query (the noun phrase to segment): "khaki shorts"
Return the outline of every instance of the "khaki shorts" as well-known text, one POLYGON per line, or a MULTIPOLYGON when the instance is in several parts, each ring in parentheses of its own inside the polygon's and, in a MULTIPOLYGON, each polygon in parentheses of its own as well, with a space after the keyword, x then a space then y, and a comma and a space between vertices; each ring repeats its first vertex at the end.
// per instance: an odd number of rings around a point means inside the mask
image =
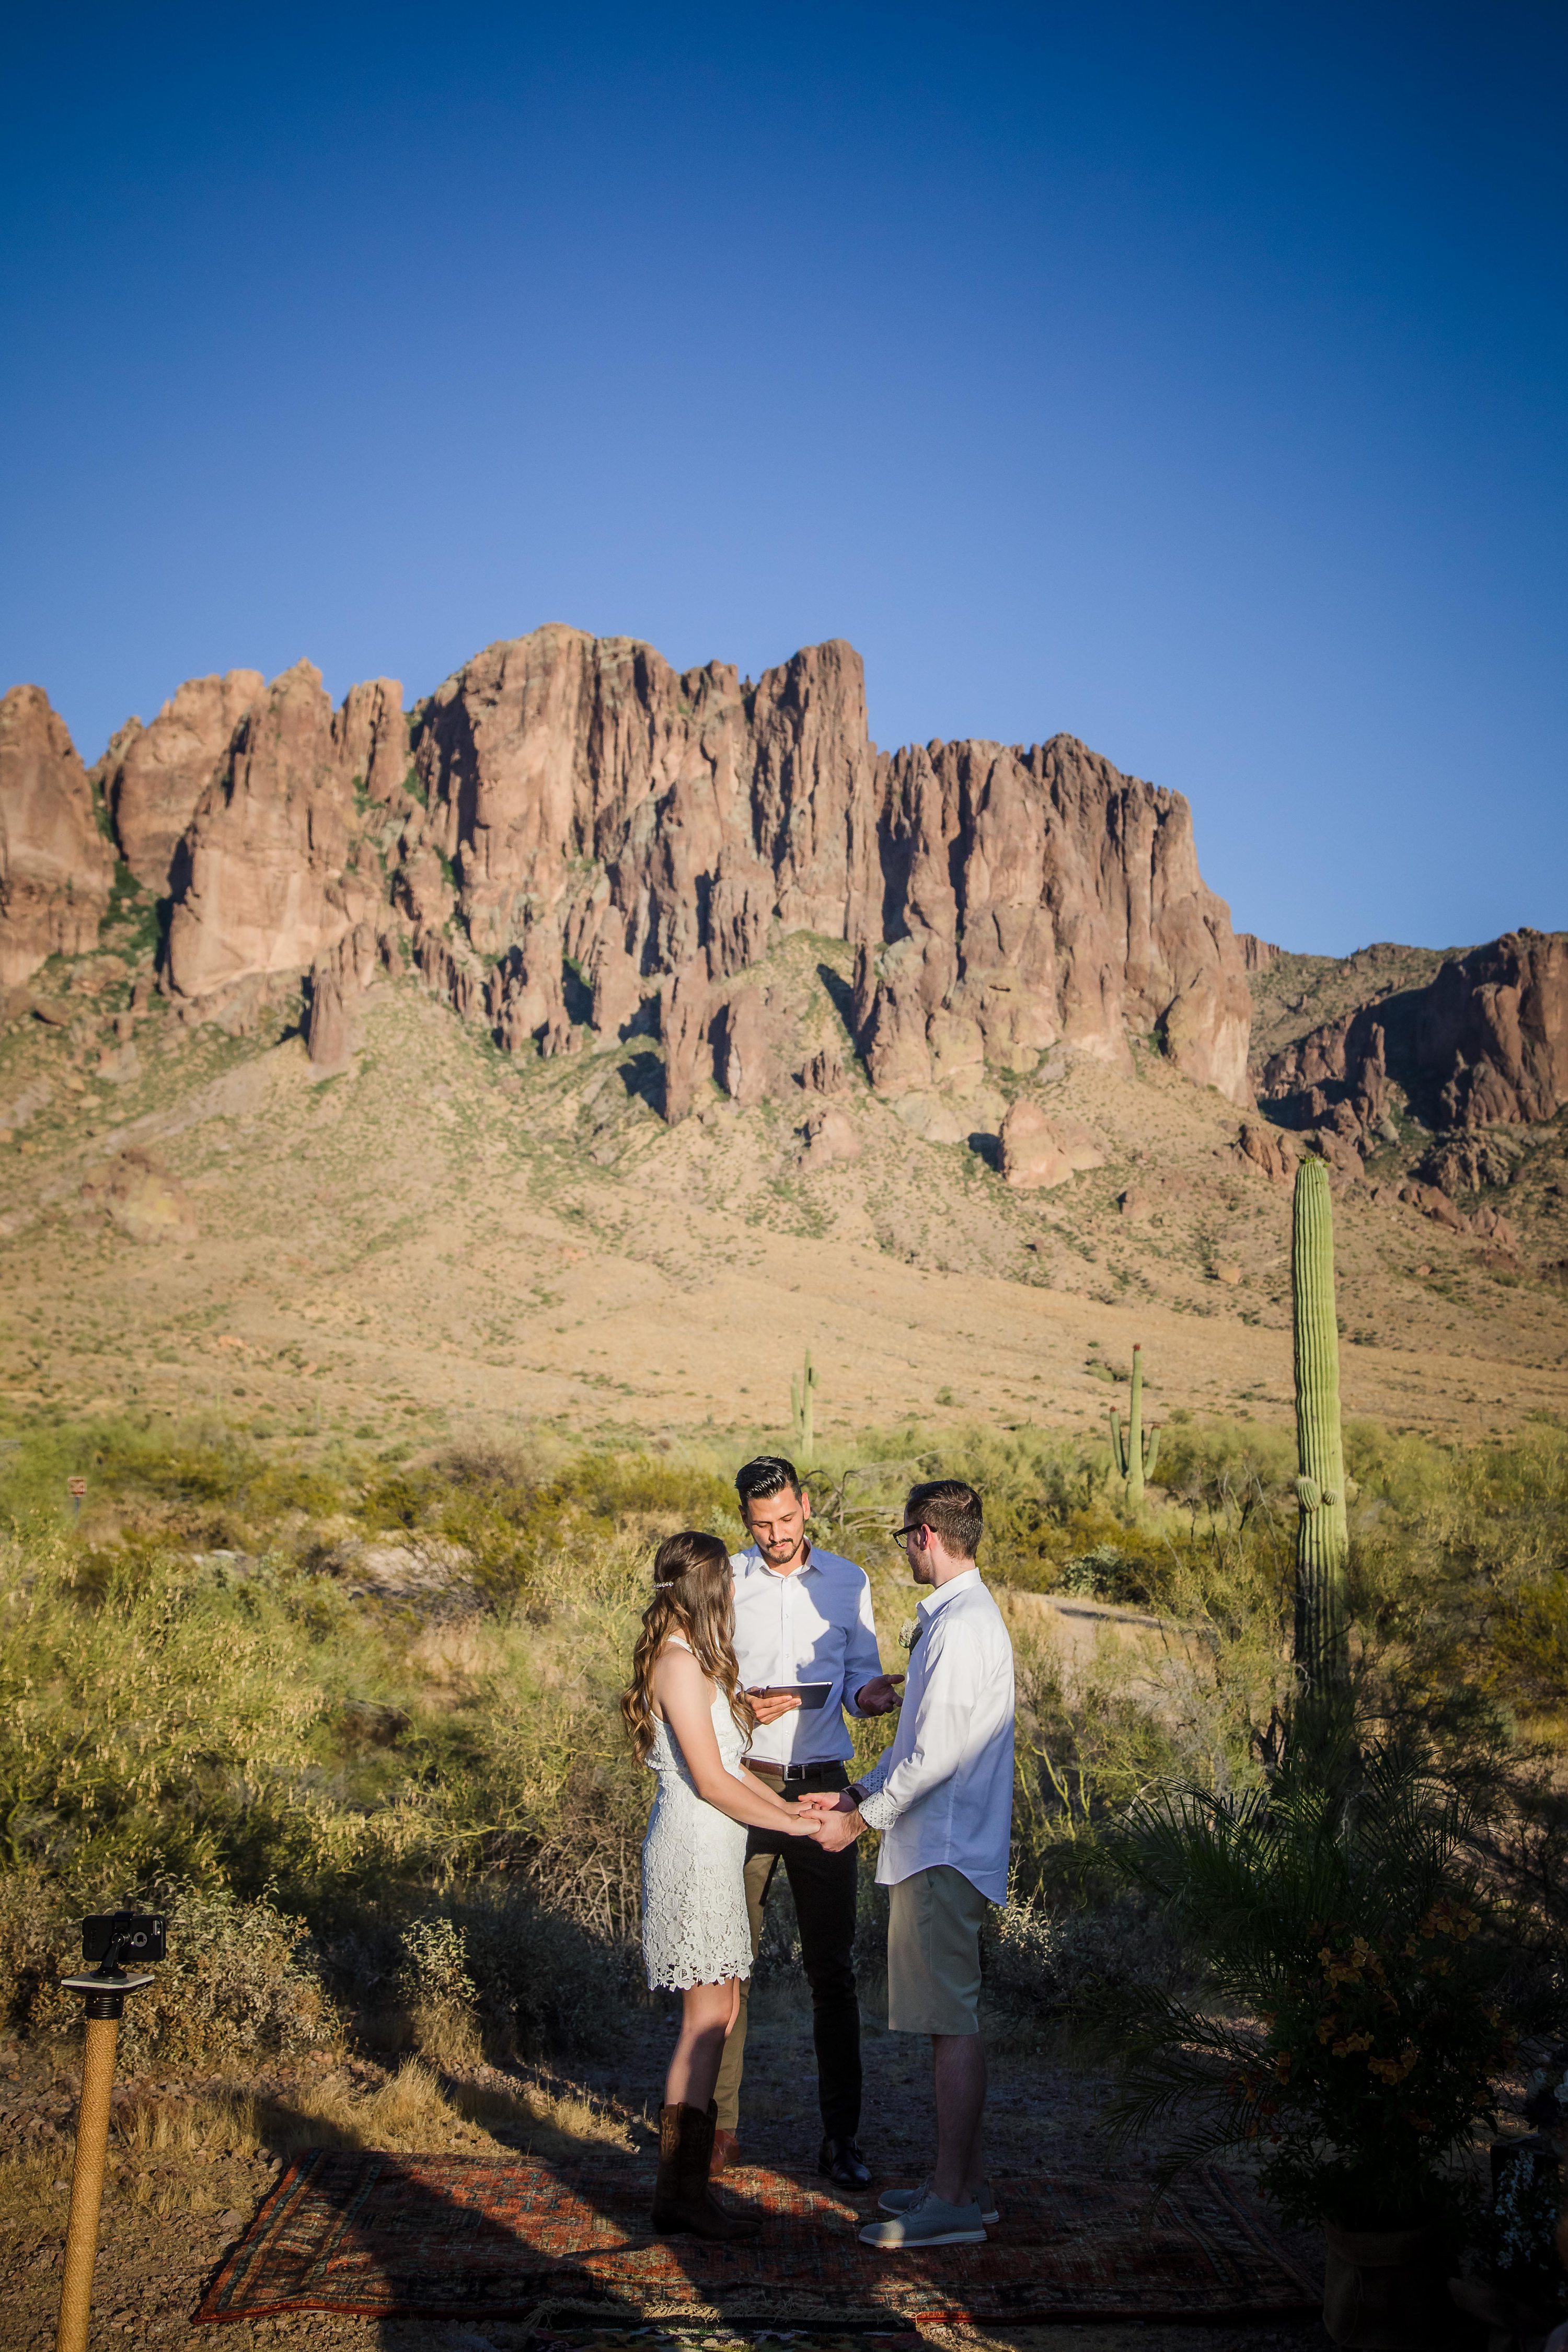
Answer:
POLYGON ((950 1865, 936 1865, 917 1872, 892 1886, 888 1946, 889 2027, 890 2031, 946 2035, 969 2035, 978 2032, 978 1998, 981 1985, 980 1931, 987 1906, 986 1899, 960 1871, 950 1865))

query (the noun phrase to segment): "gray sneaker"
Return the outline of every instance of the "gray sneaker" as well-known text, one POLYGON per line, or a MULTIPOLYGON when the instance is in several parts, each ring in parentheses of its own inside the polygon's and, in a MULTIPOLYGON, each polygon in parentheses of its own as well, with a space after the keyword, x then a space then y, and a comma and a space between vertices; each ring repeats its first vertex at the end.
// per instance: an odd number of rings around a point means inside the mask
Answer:
MULTIPOLYGON (((905 2214, 929 2194, 931 2184, 927 2179, 912 2189, 889 2189, 879 2198, 879 2210, 891 2214, 905 2214)), ((988 2227, 998 2223, 999 2218, 989 2183, 981 2184, 977 2198, 982 2223, 988 2227)))
POLYGON ((865 2227, 858 2233, 861 2242, 888 2250, 910 2249, 950 2244, 983 2243, 986 2242, 979 2204, 951 2205, 927 2190, 920 2202, 884 2221, 865 2227))

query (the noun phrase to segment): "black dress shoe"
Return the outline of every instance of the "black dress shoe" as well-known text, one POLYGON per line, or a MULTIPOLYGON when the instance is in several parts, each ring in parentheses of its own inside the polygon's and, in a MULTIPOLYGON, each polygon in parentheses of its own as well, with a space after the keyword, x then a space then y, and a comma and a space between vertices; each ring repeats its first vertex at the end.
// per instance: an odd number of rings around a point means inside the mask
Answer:
POLYGON ((826 2137, 821 2144, 818 2161, 819 2171, 837 2185, 850 2189, 863 2189, 869 2186, 872 2175, 863 2159, 854 2137, 826 2137))

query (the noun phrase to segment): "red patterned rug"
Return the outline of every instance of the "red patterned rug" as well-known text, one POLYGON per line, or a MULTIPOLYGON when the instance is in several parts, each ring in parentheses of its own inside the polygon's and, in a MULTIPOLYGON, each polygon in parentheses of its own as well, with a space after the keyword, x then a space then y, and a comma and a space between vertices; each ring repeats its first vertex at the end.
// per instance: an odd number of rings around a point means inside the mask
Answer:
POLYGON ((874 2205, 874 2192, 854 2206, 831 2189, 755 2167, 725 2174, 724 2198, 763 2217, 761 2239, 729 2246, 652 2236, 647 2223, 652 2163, 595 2150, 558 2166, 532 2158, 419 2157, 313 2151, 293 2161, 206 2292, 195 2318, 217 2323, 305 2308, 375 2316, 600 2318, 608 2326, 660 2319, 795 2327, 1113 2318, 1222 2320, 1298 2315, 1316 2308, 1321 2295, 1249 2189, 1214 2168, 1196 2174, 1148 2215, 1146 2185, 1100 2178, 996 2180, 1002 2219, 985 2244, 891 2255, 860 2245, 856 2233, 874 2205))

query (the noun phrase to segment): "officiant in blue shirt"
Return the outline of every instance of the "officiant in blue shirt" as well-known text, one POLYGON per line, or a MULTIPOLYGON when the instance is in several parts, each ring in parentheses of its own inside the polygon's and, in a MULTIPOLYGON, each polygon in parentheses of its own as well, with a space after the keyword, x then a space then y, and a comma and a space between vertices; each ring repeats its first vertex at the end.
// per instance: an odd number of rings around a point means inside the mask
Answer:
MULTIPOLYGON (((868 1577, 857 1564, 814 1544, 806 1531, 811 1505, 794 1465, 783 1457, 763 1456, 745 1465, 735 1478, 742 1517, 752 1543, 731 1559, 735 1576, 735 1654, 759 1720, 746 1763, 785 1800, 847 1788, 853 1747, 845 1714, 869 1717, 896 1710, 901 1679, 882 1672, 868 1577)), ((767 1895, 782 1862, 795 1902, 804 1966, 811 1989, 822 2129, 820 2169, 841 2187, 864 2188, 871 2178, 858 2144, 861 2100, 860 2021, 852 1958, 858 1905, 855 1843, 837 1826, 851 1816, 829 1813, 824 1840, 803 1840, 755 1830, 748 1834, 745 1883, 754 1952, 760 1943, 767 1895)), ((747 1980, 742 1980, 740 2013, 728 2040, 718 2082, 713 2172, 735 2160, 747 2021, 747 1980)))

